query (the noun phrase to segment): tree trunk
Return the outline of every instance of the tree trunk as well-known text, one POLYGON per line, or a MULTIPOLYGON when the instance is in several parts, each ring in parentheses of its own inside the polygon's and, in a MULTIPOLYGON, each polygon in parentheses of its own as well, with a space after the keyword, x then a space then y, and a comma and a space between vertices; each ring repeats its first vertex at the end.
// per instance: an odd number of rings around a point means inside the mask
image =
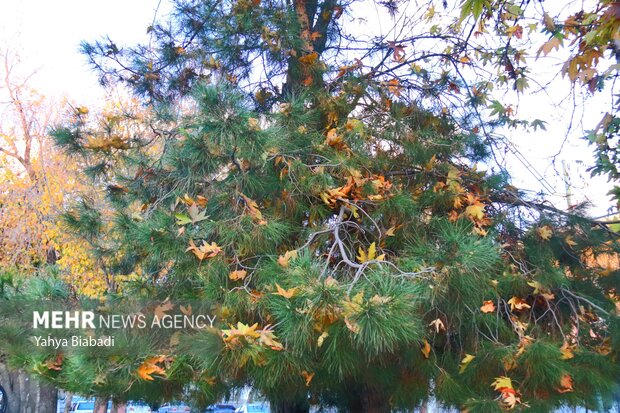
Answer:
POLYGON ((111 413, 126 413, 126 403, 124 402, 113 402, 111 413))
POLYGON ((375 391, 370 391, 370 390, 366 392, 364 399, 364 413, 390 413, 391 409, 388 400, 381 394, 375 391))
POLYGON ((64 412, 62 413, 69 413, 71 408, 71 406, 73 399, 73 393, 69 392, 66 394, 65 401, 64 412))
POLYGON ((269 410, 273 413, 309 413, 309 406, 307 402, 297 402, 299 403, 291 402, 273 402, 270 405, 271 409, 269 410))
POLYGON ((8 405, 7 413, 56 413, 57 405, 57 392, 56 388, 48 384, 39 381, 29 376, 24 371, 9 371, 4 363, 0 363, 0 382, 7 393, 8 405))
POLYGON ((107 413, 107 406, 108 402, 107 398, 97 397, 95 399, 95 403, 93 413, 107 413))

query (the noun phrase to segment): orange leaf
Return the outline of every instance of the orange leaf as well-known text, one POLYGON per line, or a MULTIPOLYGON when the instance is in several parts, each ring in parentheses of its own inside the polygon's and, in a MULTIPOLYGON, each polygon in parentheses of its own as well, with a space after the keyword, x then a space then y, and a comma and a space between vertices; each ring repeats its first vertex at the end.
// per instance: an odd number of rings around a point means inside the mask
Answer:
POLYGON ((566 375, 563 375, 560 381, 560 388, 556 390, 560 393, 563 393, 570 392, 574 391, 573 386, 573 382, 572 377, 568 374, 564 374, 566 375))
POLYGON ((247 271, 243 270, 234 270, 236 271, 232 271, 229 275, 229 278, 234 281, 243 280, 247 275, 247 271))
POLYGON ((298 59, 302 64, 309 66, 313 65, 317 60, 318 58, 318 53, 314 51, 310 53, 303 56, 298 59))
POLYGON ((136 372, 140 378, 148 381, 152 381, 155 379, 151 376, 154 374, 166 377, 165 369, 157 365, 162 363, 166 360, 166 356, 161 355, 148 358, 139 366, 136 372))
POLYGON ((298 289, 297 287, 293 287, 293 288, 287 290, 283 288, 276 283, 277 292, 273 294, 282 296, 289 299, 293 297, 296 293, 298 289))
POLYGON ((428 359, 430 356, 431 351, 431 347, 429 343, 425 338, 423 342, 423 348, 422 346, 421 351, 424 357, 428 359))
POLYGON ((482 307, 481 305, 480 310, 484 313, 491 313, 495 311, 496 309, 494 302, 491 300, 486 300, 488 301, 484 301, 482 307))
POLYGON ((279 265, 285 268, 289 267, 289 262, 292 258, 296 258, 297 256, 297 251, 295 250, 290 250, 292 251, 288 251, 283 255, 279 256, 278 260, 277 261, 279 265))
POLYGON ((526 303, 526 301, 518 297, 513 297, 506 303, 510 304, 511 310, 512 311, 516 309, 519 310, 527 309, 532 307, 530 305, 526 303))
POLYGON ((305 381, 306 386, 309 387, 312 380, 315 374, 314 372, 310 373, 304 370, 304 371, 300 372, 303 377, 305 381))

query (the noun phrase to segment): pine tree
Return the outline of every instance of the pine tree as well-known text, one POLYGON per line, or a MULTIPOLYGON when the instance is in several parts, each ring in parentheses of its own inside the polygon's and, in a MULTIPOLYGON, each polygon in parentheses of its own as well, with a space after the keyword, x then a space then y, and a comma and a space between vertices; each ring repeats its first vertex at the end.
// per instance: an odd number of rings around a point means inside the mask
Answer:
MULTIPOLYGON (((116 354, 65 353, 62 367, 46 375, 68 389, 123 400, 140 397, 156 401, 189 391, 204 404, 248 384, 268 398, 276 412, 306 412, 312 404, 336 407, 345 412, 380 412, 411 410, 433 397, 444 406, 471 412, 549 411, 564 404, 601 408, 608 406, 618 378, 619 325, 617 315, 619 269, 603 263, 618 254, 617 233, 577 210, 567 213, 526 197, 510 184, 508 173, 484 171, 494 152, 485 130, 494 126, 475 114, 480 94, 451 105, 450 96, 467 86, 457 66, 459 52, 438 54, 439 60, 421 67, 430 52, 407 60, 404 45, 385 40, 363 60, 347 60, 357 41, 346 33, 345 21, 356 2, 178 1, 171 23, 149 26, 154 46, 123 49, 108 41, 83 46, 105 82, 121 79, 151 107, 150 129, 139 134, 113 132, 114 119, 97 122, 93 114, 76 112, 74 124, 55 130, 57 144, 86 163, 95 189, 108 194, 106 203, 86 197, 66 213, 67 224, 91 243, 95 256, 105 264, 110 277, 135 273, 137 279, 122 288, 110 283, 110 300, 134 296, 162 300, 190 299, 215 306, 218 328, 184 334, 172 341, 166 335, 121 338, 116 354)), ((383 2, 394 12, 395 2, 383 2)))

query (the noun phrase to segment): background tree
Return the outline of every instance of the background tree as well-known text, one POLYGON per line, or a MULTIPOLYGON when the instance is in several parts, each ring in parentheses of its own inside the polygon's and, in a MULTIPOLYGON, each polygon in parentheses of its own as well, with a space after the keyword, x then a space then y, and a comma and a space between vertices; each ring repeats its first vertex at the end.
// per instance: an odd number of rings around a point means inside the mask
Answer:
MULTIPOLYGON (((67 222, 86 239, 98 240, 93 251, 108 261, 110 274, 139 274, 135 292, 151 298, 192 299, 217 305, 218 329, 183 335, 172 341, 149 338, 88 359, 69 352, 60 368, 46 373, 50 379, 79 386, 74 377, 91 377, 88 392, 122 400, 136 393, 155 400, 178 394, 186 383, 205 404, 228 389, 250 384, 267 396, 277 412, 307 411, 309 404, 332 405, 349 412, 410 409, 433 396, 444 405, 470 411, 548 411, 563 404, 603 408, 608 405, 618 375, 617 269, 595 265, 592 256, 617 253, 617 235, 605 225, 576 211, 566 213, 540 201, 527 199, 511 184, 505 170, 483 172, 502 142, 491 138, 494 126, 541 126, 543 122, 518 120, 510 107, 492 95, 507 86, 522 94, 529 83, 522 49, 515 46, 523 37, 525 13, 541 11, 528 3, 467 1, 435 22, 440 5, 399 12, 399 1, 381 2, 395 26, 386 36, 367 39, 356 18, 371 1, 239 1, 231 2, 177 2, 171 21, 150 27, 151 45, 125 49, 108 40, 82 46, 105 82, 124 80, 157 111, 148 134, 119 135, 88 121, 88 115, 77 110, 73 124, 55 131, 56 142, 74 156, 85 157, 97 185, 106 188, 110 201, 104 206, 85 200, 67 213, 67 222)), ((575 79, 593 64, 572 70, 569 62, 566 74, 575 79)), ((548 30, 556 21, 543 12, 541 30, 548 30)), ((611 3, 600 2, 599 14, 615 9, 611 3)))

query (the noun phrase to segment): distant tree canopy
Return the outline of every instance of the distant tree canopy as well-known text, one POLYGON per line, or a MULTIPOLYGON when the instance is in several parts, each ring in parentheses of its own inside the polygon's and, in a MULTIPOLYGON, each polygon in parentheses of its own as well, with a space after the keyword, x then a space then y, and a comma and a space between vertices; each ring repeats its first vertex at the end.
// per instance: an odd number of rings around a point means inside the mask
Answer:
POLYGON ((122 120, 136 120, 131 114, 97 123, 87 111, 77 110, 72 123, 53 131, 58 145, 82 162, 95 187, 107 193, 107 203, 90 202, 88 196, 65 213, 66 224, 89 242, 110 279, 132 273, 136 278, 122 292, 108 283, 110 300, 139 297, 173 303, 188 299, 214 304, 218 325, 205 331, 121 341, 113 351, 87 355, 81 350, 34 352, 21 360, 57 383, 71 383, 72 389, 119 401, 138 394, 149 400, 178 397, 184 388, 204 404, 248 384, 267 396, 276 412, 306 412, 311 405, 334 406, 345 412, 385 412, 412 409, 433 398, 443 405, 471 412, 548 411, 563 405, 605 409, 617 387, 619 344, 618 302, 619 268, 599 264, 596 258, 618 254, 618 235, 607 226, 576 211, 564 212, 541 200, 528 199, 510 183, 508 171, 485 171, 502 144, 489 133, 497 126, 544 127, 542 120, 521 120, 499 97, 508 89, 524 94, 530 84, 525 56, 530 34, 543 32, 542 56, 565 44, 570 56, 564 70, 571 81, 583 83, 591 92, 608 91, 618 68, 606 66, 614 56, 618 22, 617 3, 600 2, 585 10, 570 2, 562 20, 544 11, 547 2, 467 0, 454 10, 434 2, 296 1, 177 1, 170 19, 150 26, 151 44, 126 49, 109 40, 82 46, 104 84, 123 82, 152 109, 153 115, 139 120, 146 128, 123 135, 114 128, 122 120), (387 15, 382 21, 362 20, 370 11, 387 15))

